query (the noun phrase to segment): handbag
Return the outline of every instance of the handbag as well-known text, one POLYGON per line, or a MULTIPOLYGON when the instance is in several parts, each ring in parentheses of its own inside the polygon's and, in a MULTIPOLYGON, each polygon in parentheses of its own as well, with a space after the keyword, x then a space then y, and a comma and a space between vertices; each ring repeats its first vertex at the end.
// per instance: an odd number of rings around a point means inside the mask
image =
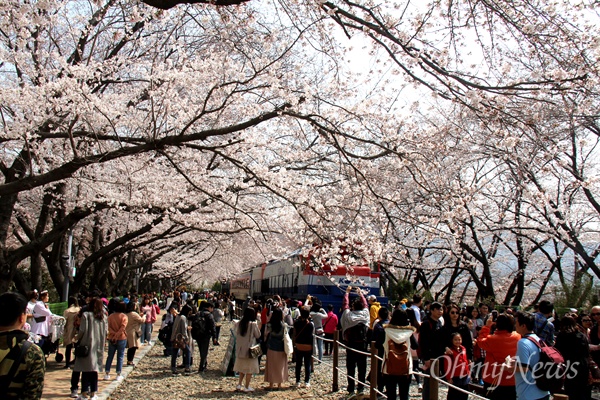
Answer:
POLYGON ((312 351, 312 344, 304 344, 296 343, 296 348, 298 351, 309 352, 307 351, 312 351))
POLYGON ((253 358, 258 358, 263 355, 262 351, 261 346, 260 344, 255 344, 249 348, 249 357, 255 359, 253 358))
POLYGON ((291 337, 290 337, 288 328, 286 327, 285 331, 284 332, 284 339, 283 337, 284 343, 284 350, 285 354, 289 356, 293 353, 293 343, 291 337))
POLYGON ((40 316, 38 317, 34 317, 34 319, 36 323, 40 323, 46 321, 46 316, 40 316))
POLYGON ((88 345, 84 345, 80 344, 76 346, 74 350, 74 354, 76 357, 83 358, 88 356, 90 351, 90 347, 88 345))
POLYGON ((187 341, 185 337, 180 333, 178 333, 173 341, 172 347, 178 349, 185 349, 187 346, 187 341))

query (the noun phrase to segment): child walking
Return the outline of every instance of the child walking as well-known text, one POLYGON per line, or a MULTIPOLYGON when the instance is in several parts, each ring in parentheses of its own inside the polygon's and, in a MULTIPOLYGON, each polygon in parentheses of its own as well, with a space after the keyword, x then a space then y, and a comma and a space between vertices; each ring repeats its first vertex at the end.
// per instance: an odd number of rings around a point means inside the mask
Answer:
MULTIPOLYGON (((462 389, 467 390, 470 379, 470 366, 465 347, 462 344, 462 338, 459 332, 455 332, 451 334, 451 347, 446 349, 447 360, 448 362, 447 375, 448 380, 452 382, 453 385, 462 389)), ((468 400, 468 394, 460 391, 453 388, 449 388, 447 398, 447 400, 468 400)))

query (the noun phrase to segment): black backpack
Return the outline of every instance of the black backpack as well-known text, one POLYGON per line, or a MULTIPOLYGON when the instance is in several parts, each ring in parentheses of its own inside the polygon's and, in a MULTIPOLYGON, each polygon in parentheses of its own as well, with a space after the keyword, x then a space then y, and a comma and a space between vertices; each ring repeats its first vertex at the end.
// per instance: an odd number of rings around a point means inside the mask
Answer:
POLYGON ((348 328, 344 331, 344 339, 346 343, 351 344, 357 345, 361 344, 366 345, 367 343, 368 326, 364 323, 360 323, 352 327, 348 328))
POLYGON ((172 323, 167 323, 164 327, 159 330, 158 339, 164 344, 170 344, 170 340, 172 332, 173 327, 173 323, 171 322, 172 323))
POLYGON ((192 328, 191 335, 194 340, 198 340, 207 333, 207 328, 206 315, 207 313, 203 311, 197 314, 192 322, 192 328))

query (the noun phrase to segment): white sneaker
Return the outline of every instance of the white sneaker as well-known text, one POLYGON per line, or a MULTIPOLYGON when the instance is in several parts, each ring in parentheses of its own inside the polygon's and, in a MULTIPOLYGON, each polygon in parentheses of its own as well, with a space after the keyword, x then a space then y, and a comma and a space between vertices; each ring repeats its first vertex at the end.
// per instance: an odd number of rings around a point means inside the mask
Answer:
POLYGON ((293 387, 300 387, 301 383, 299 382, 294 383, 296 384, 292 384, 293 387))
POLYGON ((97 395, 95 395, 93 396, 88 400, 98 400, 98 396, 97 395))
POLYGON ((242 391, 243 387, 241 385, 237 385, 236 387, 236 391, 242 391))
POLYGON ((117 381, 119 382, 123 380, 124 378, 123 376, 119 374, 118 376, 117 374, 116 381, 117 381))
POLYGON ((77 390, 73 390, 72 392, 71 390, 70 398, 78 398, 79 396, 78 397, 78 392, 77 390))
POLYGON ((255 389, 249 386, 245 388, 244 391, 245 392, 254 392, 255 390, 255 389))
POLYGON ((306 382, 304 386, 304 387, 308 388, 312 387, 311 386, 310 382, 306 382))
POLYGON ((106 381, 110 380, 110 375, 107 373, 105 373, 104 378, 105 382, 106 381))

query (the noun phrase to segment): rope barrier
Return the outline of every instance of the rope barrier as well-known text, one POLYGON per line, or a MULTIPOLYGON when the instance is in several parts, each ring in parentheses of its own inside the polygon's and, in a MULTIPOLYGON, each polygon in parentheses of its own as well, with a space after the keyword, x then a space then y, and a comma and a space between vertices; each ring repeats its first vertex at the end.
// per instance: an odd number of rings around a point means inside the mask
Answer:
POLYGON ((347 346, 340 342, 338 342, 338 345, 356 353, 362 354, 370 357, 371 355, 371 353, 364 352, 347 346))
MULTIPOLYGON (((440 383, 441 383, 456 390, 479 399, 484 400, 489 400, 488 398, 481 396, 463 389, 443 380, 438 377, 434 375, 429 375, 428 377, 434 379, 440 383)), ((439 357, 435 359, 434 359, 431 364, 432 364, 431 368, 433 369, 434 363, 439 363, 439 359, 443 357, 439 357)))
MULTIPOLYGON (((351 379, 357 383, 363 384, 362 385, 366 388, 372 389, 369 383, 362 382, 355 378, 346 374, 342 371, 342 375, 343 373, 346 377, 351 379)), ((387 395, 386 395, 375 388, 373 388, 374 391, 382 396, 387 399, 388 398, 387 395)), ((341 371, 341 369, 339 367, 335 368, 339 371, 341 371)))
MULTIPOLYGON (((434 380, 442 384, 459 392, 467 394, 471 398, 482 400, 489 400, 489 399, 454 385, 446 381, 435 375, 428 374, 413 370, 409 375, 415 375, 434 380)), ((312 359, 330 367, 334 370, 342 373, 348 379, 350 379, 357 383, 362 385, 370 390, 387 399, 387 396, 376 388, 371 386, 370 383, 360 381, 356 378, 347 374, 342 368, 318 359, 316 355, 311 355, 312 359)), ((375 354, 368 353, 363 351, 352 348, 339 341, 338 341, 317 336, 315 338, 336 344, 346 349, 346 351, 350 351, 367 356, 371 359, 372 357, 382 362, 385 360, 384 359, 375 354)), ((439 364, 439 359, 444 357, 439 357, 431 361, 433 362, 431 368, 433 368, 439 364)))
POLYGON ((323 337, 320 337, 320 340, 329 342, 333 343, 336 342, 332 339, 328 339, 323 337))
POLYGON ((325 361, 320 360, 319 361, 317 357, 313 355, 312 358, 317 361, 321 364, 327 365, 333 367, 334 367, 333 364, 325 362, 325 361))

